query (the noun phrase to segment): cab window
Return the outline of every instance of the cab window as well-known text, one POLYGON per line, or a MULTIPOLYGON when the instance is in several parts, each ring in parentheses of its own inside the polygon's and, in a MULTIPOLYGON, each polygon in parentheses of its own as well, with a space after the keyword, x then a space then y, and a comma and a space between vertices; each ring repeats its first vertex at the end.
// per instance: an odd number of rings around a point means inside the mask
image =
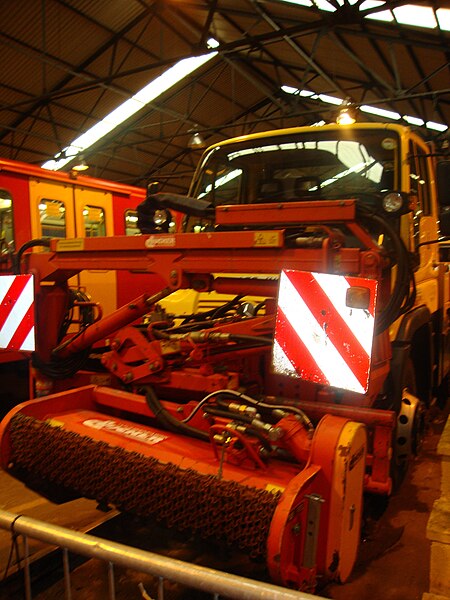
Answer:
POLYGON ((427 155, 423 148, 411 141, 410 148, 409 164, 410 170, 410 190, 417 199, 418 210, 420 210, 422 215, 430 215, 430 189, 427 155))
POLYGON ((39 201, 39 212, 42 235, 46 237, 62 238, 66 237, 66 210, 65 205, 62 201, 44 198, 39 201))
POLYGON ((105 213, 101 207, 89 205, 85 205, 83 208, 83 218, 85 233, 85 237, 101 237, 106 236, 106 232, 105 213))

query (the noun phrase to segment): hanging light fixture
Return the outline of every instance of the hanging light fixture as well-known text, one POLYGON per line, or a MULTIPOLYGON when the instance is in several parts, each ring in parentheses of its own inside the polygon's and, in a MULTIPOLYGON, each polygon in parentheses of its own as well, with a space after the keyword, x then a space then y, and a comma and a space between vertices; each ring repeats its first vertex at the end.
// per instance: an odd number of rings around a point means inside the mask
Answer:
POLYGON ((89 169, 89 165, 88 165, 83 157, 81 157, 79 161, 71 168, 72 170, 78 172, 82 172, 88 169, 89 169))
POLYGON ((196 128, 192 128, 187 132, 192 134, 188 141, 188 147, 192 149, 200 149, 205 147, 205 141, 201 135, 196 128))
POLYGON ((336 118, 336 123, 339 125, 349 125, 355 123, 356 119, 356 114, 354 108, 349 101, 345 101, 343 105, 336 118))

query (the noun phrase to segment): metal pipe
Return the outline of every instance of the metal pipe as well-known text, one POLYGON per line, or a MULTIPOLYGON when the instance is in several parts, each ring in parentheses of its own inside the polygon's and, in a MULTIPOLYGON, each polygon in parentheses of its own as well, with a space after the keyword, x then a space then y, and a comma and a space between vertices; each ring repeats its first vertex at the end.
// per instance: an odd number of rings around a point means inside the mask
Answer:
POLYGON ((28 537, 24 535, 23 543, 24 541, 24 573, 25 595, 26 600, 31 600, 32 598, 31 582, 30 567, 30 559, 28 537))
POLYGON ((123 567, 165 578, 189 587, 231 598, 242 600, 325 600, 318 596, 230 574, 163 556, 67 529, 28 517, 0 510, 0 528, 37 539, 50 544, 59 546, 81 555, 115 563, 123 567))
POLYGON ((109 596, 110 600, 115 600, 116 596, 115 589, 114 565, 114 564, 112 561, 108 562, 108 588, 109 596))
POLYGON ((279 280, 273 276, 274 277, 264 279, 249 275, 248 277, 215 277, 213 284, 213 288, 217 293, 232 294, 241 294, 246 296, 251 295, 270 297, 277 297, 279 280))
POLYGON ((71 587, 70 564, 69 558, 69 554, 67 548, 63 548, 63 566, 64 578, 65 596, 65 600, 72 600, 71 587))
POLYGON ((164 600, 164 578, 159 576, 158 583, 157 600, 164 600))

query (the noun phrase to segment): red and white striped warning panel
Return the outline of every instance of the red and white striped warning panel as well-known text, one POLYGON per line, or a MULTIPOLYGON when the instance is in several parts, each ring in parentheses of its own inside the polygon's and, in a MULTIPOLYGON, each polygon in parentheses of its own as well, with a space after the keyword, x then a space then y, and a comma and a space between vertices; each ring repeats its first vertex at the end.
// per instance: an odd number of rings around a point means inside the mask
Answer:
POLYGON ((2 275, 0 278, 0 348, 5 349, 29 351, 35 351, 34 305, 34 287, 32 275, 2 275))
POLYGON ((377 281, 369 279, 289 270, 281 272, 280 280, 273 357, 273 368, 276 374, 286 375, 359 393, 365 393, 368 387, 374 326, 374 320, 377 291, 377 281), (355 286, 369 292, 367 307, 357 308, 346 306, 348 289, 355 286))

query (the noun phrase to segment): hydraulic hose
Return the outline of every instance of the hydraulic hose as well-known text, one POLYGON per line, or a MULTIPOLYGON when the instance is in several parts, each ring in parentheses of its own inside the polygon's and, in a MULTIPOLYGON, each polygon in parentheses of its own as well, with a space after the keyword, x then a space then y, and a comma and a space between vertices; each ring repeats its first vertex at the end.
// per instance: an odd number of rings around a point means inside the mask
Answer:
POLYGON ((48 378, 58 380, 70 378, 83 368, 90 355, 90 349, 87 349, 69 358, 61 359, 62 360, 53 359, 47 362, 43 361, 36 353, 32 353, 31 362, 32 360, 32 365, 48 378))
POLYGON ((200 313, 196 313, 189 315, 182 315, 183 323, 179 327, 186 325, 191 322, 206 321, 216 319, 225 314, 237 305, 242 297, 242 295, 237 295, 232 299, 226 302, 222 305, 206 311, 200 313))
MULTIPOLYGON (((238 391, 230 389, 220 389, 212 392, 202 399, 189 415, 182 422, 186 423, 193 418, 193 417, 204 404, 217 395, 219 398, 229 396, 240 399, 244 403, 248 403, 259 408, 263 408, 271 410, 279 409, 296 414, 301 420, 310 432, 314 431, 314 426, 308 416, 300 408, 291 405, 275 404, 260 401, 238 391)), ((219 400, 218 403, 222 404, 219 400)))
POLYGON ((203 408, 204 413, 210 414, 214 416, 225 418, 232 420, 239 421, 246 424, 251 424, 253 420, 253 417, 247 415, 234 413, 227 410, 208 405, 203 408))
MULTIPOLYGON (((38 370, 51 379, 57 379, 59 380, 72 377, 78 371, 84 367, 90 355, 91 346, 70 356, 62 358, 57 355, 53 354, 49 361, 43 361, 36 352, 32 354, 32 363, 38 370)), ((58 338, 59 341, 65 337, 69 328, 72 323, 73 316, 72 311, 76 302, 86 302, 90 299, 85 293, 80 290, 75 290, 69 289, 70 303, 64 319, 59 331, 58 338)), ((82 321, 80 331, 74 335, 74 338, 80 335, 94 320, 94 315, 92 307, 84 307, 80 310, 80 314, 82 321)))
POLYGON ((152 387, 146 385, 145 390, 145 398, 148 406, 155 416, 157 420, 163 427, 171 432, 185 434, 198 439, 209 442, 209 434, 201 430, 192 427, 172 416, 172 414, 164 408, 155 393, 152 387))
POLYGON ((358 212, 359 216, 372 222, 377 224, 380 228, 387 236, 393 245, 393 249, 397 270, 394 286, 387 303, 383 310, 379 312, 376 327, 378 334, 386 329, 414 303, 415 297, 415 281, 411 266, 408 252, 401 238, 389 222, 383 219, 378 215, 372 212, 365 207, 358 205, 358 212))
POLYGON ((33 247, 39 246, 50 247, 50 238, 41 238, 37 239, 31 240, 22 245, 18 251, 12 258, 12 263, 13 271, 15 275, 21 274, 21 262, 22 256, 25 251, 33 247))
POLYGON ((243 342, 257 343, 263 345, 273 345, 273 339, 268 337, 248 335, 244 334, 230 334, 230 340, 238 342, 240 341, 243 342))

